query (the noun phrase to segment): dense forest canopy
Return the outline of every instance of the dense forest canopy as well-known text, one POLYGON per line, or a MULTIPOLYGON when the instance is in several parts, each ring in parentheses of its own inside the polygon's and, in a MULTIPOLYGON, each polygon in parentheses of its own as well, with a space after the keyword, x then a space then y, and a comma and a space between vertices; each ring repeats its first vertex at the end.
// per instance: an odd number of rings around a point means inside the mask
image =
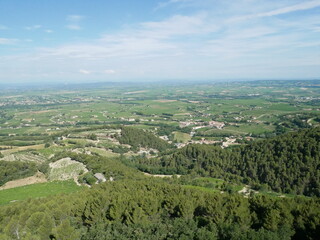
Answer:
POLYGON ((138 129, 130 127, 122 127, 121 130, 121 135, 118 139, 121 144, 127 144, 131 145, 135 150, 139 147, 146 147, 156 149, 160 151, 166 150, 166 149, 171 147, 172 146, 165 141, 161 139, 160 139, 150 132, 142 130, 143 129, 138 129))
POLYGON ((259 196, 247 199, 239 195, 234 195, 215 193, 205 193, 201 191, 187 189, 177 185, 168 184, 150 179, 138 180, 123 180, 111 183, 102 184, 91 189, 70 195, 64 195, 12 204, 8 206, 1 207, 0 216, 0 233, 1 239, 52 239, 66 240, 87 239, 292 239, 316 239, 320 230, 320 204, 319 199, 306 199, 302 198, 290 199, 276 199, 263 196, 259 196))
POLYGON ((136 165, 141 169, 146 171, 173 174, 186 174, 195 173, 200 175, 240 181, 250 184, 265 184, 275 191, 290 193, 302 194, 310 196, 320 196, 320 128, 315 128, 286 134, 269 139, 251 143, 245 146, 223 149, 221 147, 209 145, 189 145, 168 155, 153 159, 137 158, 136 165))

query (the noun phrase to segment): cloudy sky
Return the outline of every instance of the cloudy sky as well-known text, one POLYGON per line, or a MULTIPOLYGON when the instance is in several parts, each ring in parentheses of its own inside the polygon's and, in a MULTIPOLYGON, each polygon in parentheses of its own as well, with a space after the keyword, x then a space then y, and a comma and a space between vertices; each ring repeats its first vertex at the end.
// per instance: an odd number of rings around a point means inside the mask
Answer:
POLYGON ((136 0, 0 0, 0 83, 13 82, 75 82, 163 80, 213 80, 236 79, 307 79, 320 78, 320 0, 136 0))

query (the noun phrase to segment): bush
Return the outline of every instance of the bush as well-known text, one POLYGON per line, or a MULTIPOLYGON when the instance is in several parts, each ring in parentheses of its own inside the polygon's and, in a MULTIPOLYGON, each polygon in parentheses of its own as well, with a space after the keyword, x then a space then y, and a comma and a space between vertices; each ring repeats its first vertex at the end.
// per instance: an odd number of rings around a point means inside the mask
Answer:
POLYGON ((38 166, 38 171, 39 171, 46 175, 48 173, 49 169, 49 164, 47 163, 42 163, 42 164, 38 166))
POLYGON ((88 172, 79 178, 79 182, 83 183, 87 183, 87 184, 91 185, 95 184, 97 180, 94 176, 92 172, 88 172))
POLYGON ((88 139, 93 140, 97 140, 97 135, 95 134, 91 134, 87 136, 88 139))

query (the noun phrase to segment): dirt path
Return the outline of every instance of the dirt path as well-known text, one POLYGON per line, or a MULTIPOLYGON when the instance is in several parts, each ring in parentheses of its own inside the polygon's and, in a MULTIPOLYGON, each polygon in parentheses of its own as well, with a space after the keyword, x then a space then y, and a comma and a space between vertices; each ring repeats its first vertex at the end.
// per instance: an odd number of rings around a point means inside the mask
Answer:
POLYGON ((249 185, 245 185, 240 191, 238 191, 239 194, 243 194, 245 198, 248 198, 251 192, 252 193, 257 194, 260 192, 251 189, 249 185))
POLYGON ((39 172, 33 176, 25 178, 12 181, 7 182, 6 184, 1 187, 0 186, 0 190, 8 189, 23 186, 38 183, 42 183, 47 182, 47 180, 44 174, 40 172, 39 172))
POLYGON ((239 191, 237 192, 240 193, 241 195, 241 193, 245 194, 249 193, 249 187, 250 186, 246 185, 239 191))
POLYGON ((271 114, 263 114, 259 116, 255 119, 259 119, 264 116, 269 115, 271 114))
POLYGON ((307 122, 311 127, 312 125, 311 121, 315 118, 311 118, 307 120, 307 122))
POLYGON ((143 171, 144 175, 154 177, 167 178, 165 177, 172 178, 173 176, 177 176, 178 179, 179 177, 180 179, 181 175, 165 175, 155 174, 151 174, 144 172, 143 171))

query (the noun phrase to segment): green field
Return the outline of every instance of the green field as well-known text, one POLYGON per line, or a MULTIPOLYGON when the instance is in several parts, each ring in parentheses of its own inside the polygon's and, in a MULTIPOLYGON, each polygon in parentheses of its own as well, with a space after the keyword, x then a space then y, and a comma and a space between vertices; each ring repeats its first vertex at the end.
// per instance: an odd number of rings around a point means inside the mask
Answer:
POLYGON ((1 205, 16 201, 20 201, 32 198, 37 198, 64 193, 70 193, 78 191, 82 189, 82 187, 77 186, 74 181, 71 180, 67 181, 56 181, 29 185, 5 190, 0 190, 0 205, 1 205))
POLYGON ((188 134, 180 132, 175 132, 174 135, 174 140, 178 142, 179 143, 185 143, 189 141, 190 139, 191 141, 191 137, 190 134, 188 134))

